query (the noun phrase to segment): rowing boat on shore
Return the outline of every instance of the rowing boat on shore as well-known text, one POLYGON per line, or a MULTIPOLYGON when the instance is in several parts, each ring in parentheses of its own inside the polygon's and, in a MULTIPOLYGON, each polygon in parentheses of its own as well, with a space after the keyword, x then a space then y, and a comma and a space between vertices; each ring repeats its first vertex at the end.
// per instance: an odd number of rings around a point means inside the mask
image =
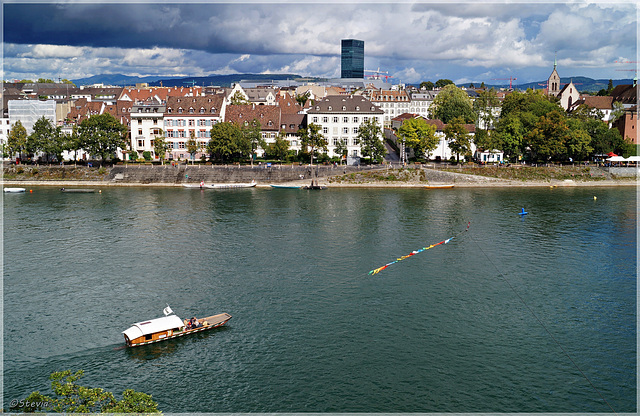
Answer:
POLYGON ((79 188, 61 188, 61 191, 65 193, 95 193, 95 189, 79 188))
POLYGON ((439 185, 425 185, 425 188, 428 189, 449 189, 454 187, 454 184, 441 184, 439 185))
POLYGON ((299 185, 273 185, 272 183, 271 187, 281 189, 299 189, 303 186, 299 185))
POLYGON ((223 326, 232 317, 227 313, 223 313, 194 320, 195 324, 191 326, 191 320, 182 320, 167 306, 164 311, 165 315, 164 317, 154 319, 136 323, 126 330, 122 332, 127 346, 132 347, 144 345, 166 340, 204 331, 223 326))

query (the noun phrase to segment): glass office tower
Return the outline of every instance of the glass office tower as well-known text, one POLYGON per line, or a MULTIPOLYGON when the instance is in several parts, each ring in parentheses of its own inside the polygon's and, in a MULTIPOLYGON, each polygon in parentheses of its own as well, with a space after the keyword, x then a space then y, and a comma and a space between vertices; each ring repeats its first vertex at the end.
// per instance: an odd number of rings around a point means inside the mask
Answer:
POLYGON ((364 41, 352 39, 342 39, 341 60, 341 78, 364 78, 364 41))

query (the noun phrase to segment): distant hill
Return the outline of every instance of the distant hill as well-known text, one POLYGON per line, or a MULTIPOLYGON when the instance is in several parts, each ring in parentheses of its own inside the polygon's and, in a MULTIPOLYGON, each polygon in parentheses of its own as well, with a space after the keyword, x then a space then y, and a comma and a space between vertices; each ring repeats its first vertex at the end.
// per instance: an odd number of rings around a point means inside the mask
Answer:
MULTIPOLYGON (((570 82, 573 82, 579 92, 585 92, 596 93, 602 89, 607 89, 609 81, 609 79, 600 79, 596 80, 591 78, 579 76, 577 77, 561 77, 561 84, 566 84, 570 82)), ((546 81, 539 81, 521 84, 514 84, 513 88, 518 90, 537 89, 542 89, 546 88, 546 81)), ((613 86, 624 84, 633 84, 633 79, 619 79, 617 80, 612 80, 613 86)), ((488 88, 492 87, 496 89, 504 88, 508 88, 508 83, 504 84, 484 84, 488 88)), ((471 85, 471 83, 467 83, 458 86, 463 86, 467 87, 471 85)), ((474 82, 473 86, 477 88, 481 85, 474 82)))
MULTIPOLYGON (((138 83, 146 83, 152 86, 169 86, 174 87, 195 85, 198 86, 216 86, 227 87, 242 80, 268 81, 273 80, 298 80, 303 79, 300 75, 292 74, 241 74, 219 75, 211 75, 203 77, 168 78, 159 76, 151 77, 135 77, 118 74, 103 74, 71 81, 77 86, 97 84, 124 86, 132 86, 138 83)), ((317 81, 321 78, 303 78, 312 81, 317 81)))

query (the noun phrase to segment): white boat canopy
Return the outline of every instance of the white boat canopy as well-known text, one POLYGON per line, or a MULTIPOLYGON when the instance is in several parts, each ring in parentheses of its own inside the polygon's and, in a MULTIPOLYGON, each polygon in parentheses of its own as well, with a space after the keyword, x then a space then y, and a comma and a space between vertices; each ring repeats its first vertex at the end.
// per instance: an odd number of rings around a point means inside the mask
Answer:
POLYGON ((132 326, 123 332, 130 341, 141 336, 154 333, 182 327, 185 326, 183 322, 176 314, 137 323, 132 326))

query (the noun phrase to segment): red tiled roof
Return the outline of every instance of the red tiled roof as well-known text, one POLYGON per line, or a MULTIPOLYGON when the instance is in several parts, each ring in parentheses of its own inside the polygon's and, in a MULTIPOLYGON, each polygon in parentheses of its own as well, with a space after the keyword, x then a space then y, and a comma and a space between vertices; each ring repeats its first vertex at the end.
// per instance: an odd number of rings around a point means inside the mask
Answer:
POLYGON ((232 122, 242 124, 246 121, 249 122, 256 118, 260 123, 262 131, 273 131, 277 132, 280 130, 281 120, 281 110, 279 106, 253 105, 229 105, 226 107, 225 120, 227 122, 232 122))

